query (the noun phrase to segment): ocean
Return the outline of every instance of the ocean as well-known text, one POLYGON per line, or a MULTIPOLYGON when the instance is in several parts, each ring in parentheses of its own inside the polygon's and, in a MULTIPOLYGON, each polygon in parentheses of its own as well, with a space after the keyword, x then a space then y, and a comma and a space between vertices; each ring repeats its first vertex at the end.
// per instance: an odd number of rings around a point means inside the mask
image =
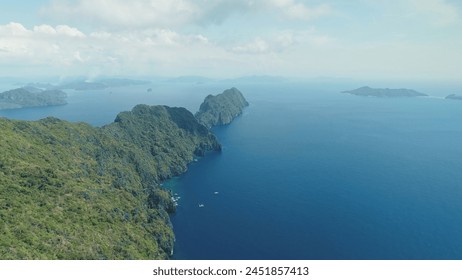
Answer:
POLYGON ((12 118, 34 120, 50 115, 72 121, 85 121, 97 126, 111 122, 119 111, 129 110, 137 103, 183 106, 195 113, 205 95, 218 93, 234 85, 243 92, 251 105, 232 124, 212 129, 224 147, 222 153, 212 152, 190 164, 187 172, 164 183, 179 198, 177 211, 171 218, 176 236, 173 259, 359 259, 462 259, 462 101, 442 99, 458 87, 421 85, 412 88, 432 95, 434 97, 385 99, 350 95, 340 92, 365 85, 345 83, 297 83, 283 82, 260 84, 228 84, 224 83, 147 85, 98 91, 69 92, 69 105, 53 107, 0 111, 0 115, 12 118), (153 92, 145 91, 150 86, 153 92))

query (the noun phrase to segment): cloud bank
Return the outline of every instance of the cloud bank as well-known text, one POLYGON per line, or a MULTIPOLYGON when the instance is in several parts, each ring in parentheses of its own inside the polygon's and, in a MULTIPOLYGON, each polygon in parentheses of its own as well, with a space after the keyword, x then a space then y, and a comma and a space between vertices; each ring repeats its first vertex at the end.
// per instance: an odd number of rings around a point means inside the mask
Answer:
POLYGON ((354 0, 350 1, 332 0, 325 1, 291 0, 137 0, 130 1, 113 0, 39 0, 45 2, 39 12, 43 21, 28 26, 20 22, 0 23, 0 75, 32 73, 83 75, 90 73, 102 73, 108 75, 153 75, 176 76, 181 75, 228 76, 251 75, 323 76, 355 76, 438 77, 449 76, 456 77, 462 64, 462 46, 460 13, 461 5, 449 0, 418 0, 388 1, 354 0))
POLYGON ((109 29, 118 28, 175 28, 190 24, 206 25, 211 24, 220 24, 232 15, 246 13, 253 15, 262 12, 274 11, 290 19, 311 20, 329 14, 331 10, 329 6, 325 4, 311 6, 291 0, 235 0, 231 1, 225 0, 136 0, 129 1, 121 0, 80 0, 78 1, 54 1, 48 6, 40 10, 43 15, 78 21, 84 20, 90 23, 99 25, 109 29))

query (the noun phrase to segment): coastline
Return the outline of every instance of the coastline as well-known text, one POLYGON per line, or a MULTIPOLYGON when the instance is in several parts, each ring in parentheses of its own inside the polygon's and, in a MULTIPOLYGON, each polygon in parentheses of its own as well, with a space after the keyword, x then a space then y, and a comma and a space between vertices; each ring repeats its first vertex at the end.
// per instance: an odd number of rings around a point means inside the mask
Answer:
POLYGON ((30 242, 27 251, 11 249, 0 256, 5 259, 169 259, 173 253, 175 239, 169 214, 174 212, 176 201, 172 200, 173 195, 160 186, 161 182, 185 173, 189 165, 211 151, 221 151, 221 146, 212 132, 198 122, 192 113, 183 108, 162 106, 137 105, 132 110, 119 113, 112 123, 97 128, 84 122, 74 123, 50 117, 37 121, 24 121, 1 118, 0 123, 3 132, 0 138, 0 148, 5 152, 0 158, 0 170, 4 175, 0 194, 15 204, 19 201, 29 201, 13 208, 7 206, 8 218, 4 222, 11 229, 21 228, 25 235, 10 236, 5 232, 6 237, 3 242, 7 248, 16 248, 17 244, 24 244, 23 237, 30 242), (55 239, 64 240, 66 247, 57 252, 42 247, 55 239), (51 230, 31 229, 40 221, 47 228, 64 217, 66 222, 51 230), (92 243, 91 235, 98 235, 101 240, 97 243, 92 243), (60 209, 47 214, 42 212, 50 207, 60 209), (75 221, 75 213, 83 221, 75 221), (24 212, 32 213, 24 219, 24 212), (74 224, 79 225, 79 230, 74 229, 74 224))

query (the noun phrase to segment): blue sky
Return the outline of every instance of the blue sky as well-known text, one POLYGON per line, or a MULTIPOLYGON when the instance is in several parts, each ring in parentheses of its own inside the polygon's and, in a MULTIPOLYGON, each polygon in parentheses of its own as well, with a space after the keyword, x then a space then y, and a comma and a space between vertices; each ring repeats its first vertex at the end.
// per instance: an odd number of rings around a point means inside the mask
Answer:
POLYGON ((69 0, 11 1, 3 0, 0 12, 0 76, 83 75, 92 78, 100 75, 165 76, 197 75, 215 77, 234 77, 248 75, 270 75, 304 77, 330 77, 371 79, 460 80, 462 71, 462 1, 440 0, 332 0, 328 1, 308 0, 69 0))

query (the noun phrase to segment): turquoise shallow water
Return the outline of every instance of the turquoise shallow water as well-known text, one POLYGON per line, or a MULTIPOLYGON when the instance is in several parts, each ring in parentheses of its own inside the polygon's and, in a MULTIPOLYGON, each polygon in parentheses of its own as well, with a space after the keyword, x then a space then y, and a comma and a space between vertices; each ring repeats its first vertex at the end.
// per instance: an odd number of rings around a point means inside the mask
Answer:
MULTIPOLYGON (((391 99, 364 98, 339 93, 353 86, 325 84, 253 84, 155 85, 89 92, 70 92, 68 106, 1 111, 0 115, 20 119, 37 119, 51 115, 73 121, 86 121, 98 126, 111 122, 119 111, 127 110, 139 103, 185 106, 194 112, 207 94, 220 92, 231 86, 237 86, 245 95, 251 104, 231 125, 214 128, 215 132, 223 146, 222 153, 212 153, 190 164, 188 172, 164 184, 180 197, 178 211, 171 217, 177 239, 174 258, 179 259, 462 259, 462 143, 462 102, 437 98, 391 99), (152 93, 145 92, 147 87, 153 87, 152 93)), ((433 87, 427 90, 442 96, 453 93, 433 87)), ((426 87, 416 89, 426 92, 426 87)))

